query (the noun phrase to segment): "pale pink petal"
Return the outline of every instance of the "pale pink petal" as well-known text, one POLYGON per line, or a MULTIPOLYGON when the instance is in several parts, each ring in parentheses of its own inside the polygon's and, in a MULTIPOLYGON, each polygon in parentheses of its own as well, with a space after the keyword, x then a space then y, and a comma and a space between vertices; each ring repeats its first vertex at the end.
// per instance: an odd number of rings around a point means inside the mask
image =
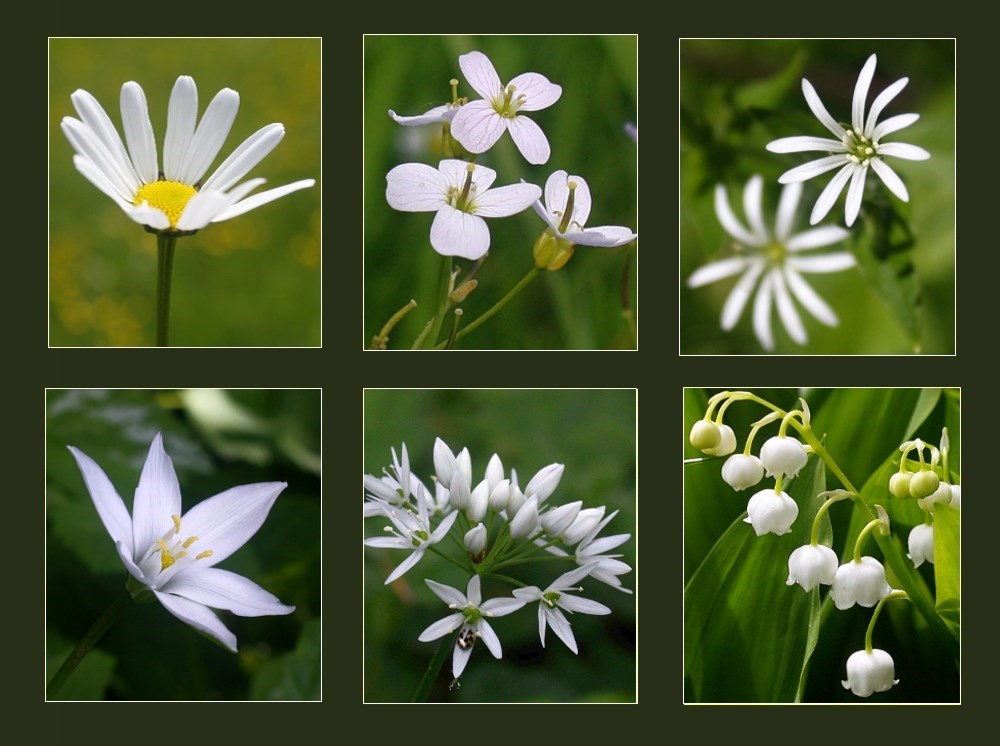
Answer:
POLYGON ((548 141, 544 133, 538 125, 529 118, 522 116, 517 116, 507 121, 510 133, 518 149, 528 162, 535 165, 547 163, 551 153, 548 141))
POLYGON ((483 100, 476 100, 461 107, 452 121, 451 134, 465 149, 472 153, 481 153, 490 149, 497 141, 507 128, 509 120, 503 118, 494 110, 490 102, 483 100))
POLYGON ((561 86, 552 83, 543 75, 537 73, 529 72, 517 76, 511 80, 509 85, 514 86, 513 98, 518 99, 523 95, 526 100, 520 106, 520 110, 527 111, 535 111, 549 107, 560 98, 562 91, 561 86))
POLYGON ((472 169, 472 182, 477 193, 486 192, 495 181, 497 174, 493 169, 479 164, 471 164, 466 161, 455 159, 446 159, 439 162, 438 168, 443 175, 448 185, 462 190, 469 174, 470 165, 472 169))
POLYGON ((477 215, 485 217, 504 217, 516 214, 526 209, 541 196, 541 189, 535 184, 520 183, 491 189, 477 196, 472 204, 472 211, 477 215))
POLYGON ((578 232, 570 232, 563 234, 564 238, 575 244, 597 247, 615 247, 623 245, 635 239, 637 235, 630 228, 622 226, 597 226, 578 232))
POLYGON ((398 123, 405 126, 415 126, 434 123, 439 123, 451 120, 457 111, 456 107, 446 104, 431 109, 421 115, 407 116, 402 116, 397 114, 392 110, 388 110, 389 116, 398 123))
POLYGON ((390 206, 397 210, 415 212, 436 211, 447 204, 447 192, 450 185, 440 171, 424 164, 410 163, 394 167, 387 175, 386 198, 390 206))
POLYGON ((438 211, 433 222, 430 235, 431 246, 440 254, 447 256, 457 256, 474 260, 478 259, 487 253, 490 245, 490 237, 489 230, 484 220, 478 216, 460 211, 445 203, 438 211))
POLYGON ((474 90, 483 98, 488 99, 501 94, 503 87, 495 68, 489 58, 481 52, 474 51, 459 56, 459 64, 463 74, 474 90))

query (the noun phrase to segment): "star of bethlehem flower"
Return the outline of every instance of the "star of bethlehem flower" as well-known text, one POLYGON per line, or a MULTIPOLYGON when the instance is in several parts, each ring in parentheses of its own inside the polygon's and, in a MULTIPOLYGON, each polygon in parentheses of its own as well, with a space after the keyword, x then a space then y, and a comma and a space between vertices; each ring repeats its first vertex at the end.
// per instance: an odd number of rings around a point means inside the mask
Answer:
POLYGON ((453 676, 458 679, 466 667, 476 639, 481 638, 493 656, 498 659, 502 657, 502 648, 498 637, 487 619, 510 614, 522 608, 528 601, 515 598, 498 598, 482 601, 479 575, 474 575, 469 579, 466 595, 454 588, 429 579, 424 580, 429 588, 455 612, 431 624, 417 637, 420 642, 433 641, 460 629, 453 652, 452 667, 453 676))
POLYGON ((876 66, 876 55, 872 54, 863 66, 854 90, 850 126, 845 128, 830 115, 813 87, 805 78, 801 82, 807 104, 820 123, 834 135, 836 139, 807 136, 786 137, 773 141, 766 146, 769 151, 779 153, 822 151, 831 154, 786 171, 779 179, 781 183, 801 182, 834 169, 840 169, 822 192, 811 213, 810 221, 813 226, 826 216, 849 181, 845 210, 845 225, 852 226, 859 212, 869 167, 896 197, 905 202, 909 200, 907 189, 897 174, 883 159, 888 156, 909 160, 925 160, 931 156, 925 149, 910 144, 882 141, 884 137, 912 125, 920 116, 914 113, 895 115, 878 124, 878 118, 885 108, 907 84, 908 78, 897 80, 874 99, 866 117, 865 112, 866 99, 876 66))
POLYGON ((135 493, 131 516, 105 472, 89 457, 73 446, 68 446, 79 467, 93 503, 130 576, 129 589, 133 596, 150 591, 170 613, 236 653, 236 637, 209 608, 222 609, 244 617, 290 614, 294 610, 249 579, 214 566, 243 546, 261 527, 277 497, 287 485, 284 481, 236 486, 204 501, 182 514, 180 487, 171 461, 163 447, 160 433, 152 441, 135 493))
POLYGON ((239 183, 284 137, 283 124, 269 124, 248 137, 207 179, 203 179, 227 138, 239 106, 239 94, 225 87, 215 96, 197 123, 198 102, 196 84, 190 76, 179 76, 170 97, 162 164, 158 161, 155 135, 149 117, 145 94, 137 83, 130 81, 122 86, 120 102, 125 144, 108 115, 93 95, 80 89, 70 97, 80 118, 65 116, 60 126, 76 153, 73 160, 78 171, 113 201, 134 221, 155 232, 189 234, 215 222, 228 220, 297 190, 313 186, 315 179, 301 180, 250 196, 251 192, 266 181, 259 177, 239 183))
POLYGON ((522 112, 536 111, 549 107, 558 100, 562 92, 561 86, 552 83, 544 76, 535 72, 522 73, 503 86, 491 60, 482 52, 475 51, 459 56, 459 65, 468 83, 483 98, 466 103, 454 115, 451 125, 451 135, 471 153, 478 154, 489 150, 499 139, 508 130, 517 148, 529 163, 537 165, 547 162, 551 151, 546 136, 534 121, 524 116, 522 112))
POLYGON ((894 678, 894 662, 892 658, 886 651, 879 649, 872 649, 871 651, 861 650, 854 653, 847 660, 847 680, 842 681, 843 686, 857 696, 868 697, 874 693, 887 691, 900 682, 894 678))
POLYGON ((734 328, 749 300, 756 290, 753 307, 753 330, 760 344, 769 351, 775 348, 771 322, 772 301, 789 336, 800 345, 806 344, 808 337, 793 298, 823 324, 834 327, 839 323, 835 312, 802 277, 802 273, 830 273, 849 269, 857 263, 852 253, 845 251, 807 255, 803 252, 841 242, 850 234, 840 226, 824 226, 793 234, 792 228, 802 189, 801 183, 788 183, 782 191, 772 234, 764 224, 762 206, 763 178, 755 174, 747 182, 743 195, 744 210, 750 227, 745 227, 736 217, 729 203, 725 187, 719 183, 715 189, 715 212, 724 230, 738 242, 736 256, 709 263, 696 270, 687 280, 688 287, 697 288, 738 274, 742 274, 724 303, 720 320, 722 330, 729 331, 734 328))
POLYGON ((543 591, 536 586, 514 589, 513 594, 516 598, 525 602, 539 601, 538 614, 540 642, 544 648, 546 627, 551 627, 556 634, 574 654, 578 654, 578 648, 571 626, 562 611, 595 615, 604 615, 612 613, 609 608, 598 602, 571 595, 570 591, 582 591, 575 584, 590 574, 593 565, 587 565, 565 573, 555 580, 543 591))
POLYGON ((430 231, 431 246, 440 254, 475 260, 485 255, 490 248, 490 234, 484 218, 506 217, 523 211, 541 196, 541 190, 537 185, 522 183, 490 189, 497 175, 491 168, 448 158, 440 162, 437 170, 424 164, 410 163, 396 166, 387 175, 386 199, 392 208, 408 212, 437 212, 430 231))

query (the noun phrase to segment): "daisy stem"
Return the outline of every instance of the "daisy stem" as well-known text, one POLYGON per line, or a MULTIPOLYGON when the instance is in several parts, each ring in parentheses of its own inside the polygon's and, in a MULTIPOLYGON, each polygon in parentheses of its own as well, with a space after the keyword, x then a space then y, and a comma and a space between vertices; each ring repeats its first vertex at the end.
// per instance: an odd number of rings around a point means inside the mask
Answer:
POLYGON ((159 348, 168 346, 169 309, 170 305, 171 280, 174 251, 177 237, 161 233, 157 235, 158 263, 157 298, 157 335, 156 344, 159 348))
MULTIPOLYGON (((455 341, 461 339, 475 329, 494 315, 499 311, 525 287, 541 273, 540 269, 533 267, 509 292, 489 309, 480 316, 458 332, 455 336, 455 341)), ((434 348, 437 349, 443 349, 446 343, 441 343, 434 348)))
POLYGON ((455 644, 455 635, 446 635, 441 641, 424 674, 411 700, 413 702, 426 702, 433 686, 444 663, 455 644))
POLYGON ((55 697, 86 655, 96 644, 104 634, 124 613, 132 604, 132 596, 126 591, 99 617, 79 642, 52 678, 46 689, 46 699, 51 700, 55 697))

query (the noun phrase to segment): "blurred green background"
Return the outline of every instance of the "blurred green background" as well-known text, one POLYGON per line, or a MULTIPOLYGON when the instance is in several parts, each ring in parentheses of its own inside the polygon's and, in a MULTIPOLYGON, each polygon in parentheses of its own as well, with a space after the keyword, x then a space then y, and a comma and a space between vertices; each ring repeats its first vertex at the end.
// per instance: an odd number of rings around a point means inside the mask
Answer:
MULTIPOLYGON (((555 505, 582 499, 585 508, 603 505, 620 512, 600 534, 632 533, 632 538, 616 550, 634 570, 621 577, 624 587, 636 591, 636 397, 634 390, 368 390, 365 395, 365 472, 376 475, 392 463, 390 448, 406 442, 413 472, 432 487, 434 438, 439 436, 456 452, 469 447, 475 480, 481 479, 492 453, 500 455, 506 473, 515 468, 522 486, 542 467, 557 462, 566 465, 562 480, 549 502, 555 505)), ((607 616, 572 615, 570 619, 580 652, 576 657, 549 629, 545 649, 539 644, 537 610, 533 604, 492 624, 503 646, 503 659, 495 660, 480 642, 474 650, 459 687, 447 688, 452 679, 449 657, 430 696, 430 701, 491 702, 635 701, 635 598, 597 581, 583 580, 584 596, 608 605, 614 612, 607 616)), ((446 615, 447 609, 422 581, 425 577, 465 590, 468 579, 457 568, 431 553, 389 588, 382 583, 406 553, 401 551, 365 548, 365 698, 366 702, 410 701, 439 643, 421 643, 416 638, 430 623, 446 615)), ((526 565, 515 577, 544 589, 560 574, 550 564, 526 565)), ((511 587, 491 580, 484 584, 484 598, 510 594, 511 587)), ((379 535, 386 519, 366 519, 365 536, 379 535)))
POLYGON ((248 618, 217 612, 237 637, 239 652, 234 654, 199 634, 156 603, 133 605, 90 652, 59 694, 61 699, 130 700, 312 700, 320 698, 320 392, 316 390, 87 390, 49 390, 47 399, 46 588, 47 679, 51 677, 89 627, 123 591, 127 575, 96 510, 67 444, 77 447, 100 464, 129 508, 151 441, 160 431, 179 478, 184 510, 233 486, 268 481, 288 482, 259 531, 221 567, 248 577, 296 609, 291 615, 248 618))
POLYGON ((208 175, 246 138, 268 123, 283 122, 287 134, 278 146, 247 175, 268 179, 258 191, 306 178, 315 178, 318 184, 179 240, 174 262, 170 341, 174 346, 318 346, 320 342, 321 187, 320 174, 321 116, 321 60, 320 39, 54 39, 50 41, 50 255, 50 346, 152 346, 155 334, 156 240, 74 169, 72 148, 58 126, 64 116, 77 116, 69 97, 78 88, 94 94, 121 133, 119 98, 122 84, 133 79, 145 91, 161 164, 169 97, 178 75, 192 75, 199 89, 199 115, 218 91, 226 86, 240 93, 240 109, 229 135, 208 175))
MULTIPOLYGON (((680 236, 681 352, 688 354, 757 354, 763 351, 752 332, 749 306, 733 332, 723 332, 719 325, 722 306, 737 278, 690 290, 684 282, 700 265, 731 255, 732 239, 723 231, 713 211, 714 184, 725 183, 732 207, 742 219, 742 188, 755 172, 765 177, 765 222, 771 227, 780 192, 777 176, 796 165, 821 157, 823 153, 773 154, 764 145, 782 136, 829 135, 807 107, 800 85, 803 77, 811 82, 828 110, 839 122, 849 119, 856 78, 869 55, 876 52, 878 60, 865 109, 884 88, 904 76, 911 80, 879 119, 902 113, 919 112, 921 119, 887 139, 919 145, 931 153, 931 160, 918 162, 893 158, 888 161, 907 186, 911 202, 903 203, 891 196, 877 177, 869 175, 861 217, 852 228, 860 230, 878 202, 890 203, 909 223, 916 241, 910 254, 896 256, 904 285, 914 277, 922 288, 922 307, 915 313, 916 341, 858 268, 831 274, 809 274, 806 279, 839 315, 840 327, 828 328, 799 307, 810 341, 803 348, 792 341, 772 311, 777 353, 848 354, 954 353, 955 260, 954 163, 955 131, 954 42, 950 40, 682 40, 680 44, 680 236)), ((812 205, 834 172, 805 181, 795 231, 806 230, 812 205)), ((822 224, 843 224, 844 194, 822 224)))
MULTIPOLYGON (((623 131, 624 122, 636 122, 636 36, 369 36, 365 38, 365 300, 364 343, 366 347, 388 318, 413 297, 419 305, 394 332, 389 347, 408 349, 435 308, 442 259, 428 243, 433 213, 402 213, 390 208, 385 199, 386 173, 400 163, 417 162, 435 166, 442 158, 439 126, 402 127, 388 117, 387 109, 410 116, 451 101, 450 78, 460 80, 459 95, 478 99, 460 72, 458 56, 477 49, 491 58, 503 84, 522 72, 539 72, 564 89, 555 105, 529 115, 547 135, 553 153, 547 164, 533 167, 524 160, 507 134, 476 162, 498 171, 496 187, 523 180, 542 186, 553 171, 561 169, 586 178, 595 201, 588 225, 627 225, 636 230, 636 145, 623 131)), ((631 308, 635 308, 636 282, 635 243, 617 248, 580 247, 563 270, 544 273, 495 317, 460 342, 459 347, 490 349, 594 349, 635 347, 622 311, 623 279, 631 308)), ((487 220, 491 236, 491 252, 476 276, 481 284, 463 305, 466 323, 480 315, 516 284, 533 266, 532 247, 545 225, 531 208, 514 217, 487 220)), ((474 263, 459 259, 456 263, 467 269, 474 263)))

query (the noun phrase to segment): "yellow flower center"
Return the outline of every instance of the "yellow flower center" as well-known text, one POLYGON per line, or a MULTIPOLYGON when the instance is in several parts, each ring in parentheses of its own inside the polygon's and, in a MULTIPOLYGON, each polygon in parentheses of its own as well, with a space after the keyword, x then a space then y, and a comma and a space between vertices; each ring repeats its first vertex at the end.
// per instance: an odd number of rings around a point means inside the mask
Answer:
POLYGON ((179 182, 162 180, 146 184, 141 187, 134 198, 133 205, 138 206, 146 202, 152 207, 160 209, 169 219, 171 228, 175 228, 184 208, 190 200, 197 192, 193 187, 179 182))
MULTIPOLYGON (((171 516, 174 524, 173 532, 168 532, 164 538, 155 542, 157 548, 152 551, 160 551, 161 572, 172 566, 180 559, 188 556, 188 549, 198 540, 198 536, 191 536, 182 541, 176 538, 180 531, 181 524, 179 516, 171 516), (173 542, 168 545, 168 541, 173 542)), ((205 550, 195 556, 195 560, 206 558, 213 555, 213 550, 205 550)))

